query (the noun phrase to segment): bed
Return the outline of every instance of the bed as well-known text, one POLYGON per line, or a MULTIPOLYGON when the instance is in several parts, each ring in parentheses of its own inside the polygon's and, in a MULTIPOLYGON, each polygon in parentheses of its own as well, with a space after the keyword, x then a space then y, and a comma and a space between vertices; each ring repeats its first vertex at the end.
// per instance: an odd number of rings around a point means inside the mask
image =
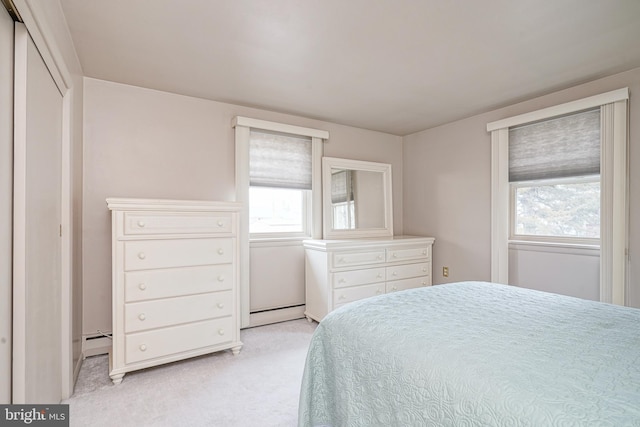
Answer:
POLYGON ((393 293, 354 302, 331 313, 318 325, 310 344, 303 376, 299 408, 299 426, 572 426, 640 426, 640 310, 503 285, 481 282, 461 282, 393 293))

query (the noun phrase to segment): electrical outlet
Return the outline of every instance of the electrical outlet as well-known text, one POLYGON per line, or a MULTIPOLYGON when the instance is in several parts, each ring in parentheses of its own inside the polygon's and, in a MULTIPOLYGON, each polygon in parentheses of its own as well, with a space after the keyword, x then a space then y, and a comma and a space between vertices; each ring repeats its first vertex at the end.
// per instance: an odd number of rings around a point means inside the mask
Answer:
POLYGON ((442 274, 444 277, 448 277, 449 275, 449 268, 447 267, 443 267, 442 274))

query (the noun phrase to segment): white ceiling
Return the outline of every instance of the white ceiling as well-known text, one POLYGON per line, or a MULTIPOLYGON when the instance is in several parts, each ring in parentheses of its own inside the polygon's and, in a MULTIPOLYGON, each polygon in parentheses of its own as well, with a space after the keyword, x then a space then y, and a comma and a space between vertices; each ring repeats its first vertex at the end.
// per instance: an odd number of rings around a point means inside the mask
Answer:
POLYGON ((400 135, 404 135, 608 75, 640 66, 640 0, 169 0, 60 0, 85 76, 203 98, 276 111, 400 135))

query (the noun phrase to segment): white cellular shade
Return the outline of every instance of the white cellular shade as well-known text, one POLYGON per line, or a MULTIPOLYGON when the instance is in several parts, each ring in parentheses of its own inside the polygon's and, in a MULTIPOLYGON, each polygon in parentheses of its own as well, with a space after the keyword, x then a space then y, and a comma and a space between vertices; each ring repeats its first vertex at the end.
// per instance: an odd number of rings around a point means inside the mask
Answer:
POLYGON ((338 172, 333 172, 331 176, 331 197, 332 203, 342 203, 353 200, 353 190, 351 180, 351 170, 343 170, 338 172))
POLYGON ((251 130, 249 145, 249 175, 250 185, 267 187, 305 189, 312 190, 312 143, 311 138, 251 130))
POLYGON ((509 182, 593 175, 600 174, 600 109, 599 108, 546 120, 509 129, 509 182))

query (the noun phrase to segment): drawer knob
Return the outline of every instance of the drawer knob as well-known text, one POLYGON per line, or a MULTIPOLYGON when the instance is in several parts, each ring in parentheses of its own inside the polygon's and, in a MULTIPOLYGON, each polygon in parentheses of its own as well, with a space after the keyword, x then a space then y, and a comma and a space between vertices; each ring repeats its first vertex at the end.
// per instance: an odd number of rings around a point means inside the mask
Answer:
POLYGON ((377 274, 376 278, 377 277, 378 278, 382 278, 383 277, 382 274, 377 274))
POLYGON ((342 257, 338 259, 338 263, 339 262, 341 263, 345 261, 344 258, 343 259, 342 257))
POLYGON ((392 276, 397 276, 397 272, 394 271, 392 274, 392 276))
POLYGON ((422 272, 426 272, 427 271, 426 267, 423 267, 422 270, 422 272))
POLYGON ((143 260, 147 257, 146 256, 144 252, 140 252, 139 254, 138 252, 138 258, 142 260, 143 260))
POLYGON ((222 328, 218 330, 218 334, 222 336, 225 334, 224 328, 223 330, 222 328))
POLYGON ((146 285, 145 283, 141 283, 138 285, 139 289, 144 291, 146 289, 146 285))
POLYGON ((395 290, 393 291, 397 290, 397 286, 394 285, 392 288, 392 290, 395 290))
POLYGON ((377 289, 376 292, 376 294, 381 294, 382 292, 382 290, 381 289, 377 289))
POLYGON ((345 283, 345 279, 343 278, 342 278, 337 282, 341 283, 345 283))
POLYGON ((378 260, 382 260, 382 255, 378 255, 377 258, 378 260))
POLYGON ((346 298, 344 294, 343 294, 339 296, 339 300, 344 300, 346 298))
POLYGON ((395 258, 397 258, 397 254, 395 253, 393 253, 392 257, 395 258))
POLYGON ((137 223, 137 224, 140 228, 144 228, 146 224, 145 223, 144 221, 140 220, 137 223))
POLYGON ((219 248, 217 252, 219 255, 223 255, 224 254, 224 250, 221 248, 220 249, 219 248))
POLYGON ((139 347, 140 350, 144 352, 145 350, 146 352, 147 348, 145 344, 141 344, 139 347))
POLYGON ((427 285, 426 281, 422 281, 422 285, 425 286, 427 285))
POLYGON ((223 275, 219 275, 217 278, 217 279, 219 282, 223 282, 225 279, 223 275))
POLYGON ((223 221, 219 220, 217 222, 218 227, 223 227, 224 223, 223 221))
POLYGON ((139 320, 144 321, 146 318, 145 314, 143 313, 142 313, 138 316, 139 320))
POLYGON ((224 308, 224 304, 222 303, 218 303, 217 306, 219 309, 223 309, 224 308))
POLYGON ((422 252, 423 255, 426 255, 427 253, 426 249, 425 251, 424 249, 422 252))

